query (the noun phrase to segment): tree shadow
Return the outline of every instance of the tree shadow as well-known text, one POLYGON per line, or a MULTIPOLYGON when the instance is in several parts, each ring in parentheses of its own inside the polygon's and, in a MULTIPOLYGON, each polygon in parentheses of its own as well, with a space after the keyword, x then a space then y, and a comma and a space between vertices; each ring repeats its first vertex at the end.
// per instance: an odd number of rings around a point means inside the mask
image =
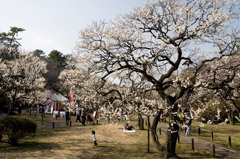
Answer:
POLYGON ((52 150, 61 148, 61 145, 56 143, 49 142, 45 142, 29 141, 24 141, 26 142, 22 142, 15 146, 11 145, 10 144, 6 142, 2 142, 0 145, 0 152, 9 153, 15 153, 19 151, 20 152, 32 152, 42 150, 42 151, 47 150, 52 150))

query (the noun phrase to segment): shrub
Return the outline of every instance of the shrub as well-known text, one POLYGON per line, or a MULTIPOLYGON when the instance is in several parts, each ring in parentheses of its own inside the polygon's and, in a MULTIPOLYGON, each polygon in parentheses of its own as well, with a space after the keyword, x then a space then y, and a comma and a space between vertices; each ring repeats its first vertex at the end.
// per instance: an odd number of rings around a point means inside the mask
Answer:
POLYGON ((8 116, 1 119, 0 122, 4 127, 2 133, 2 135, 6 135, 7 136, 10 143, 10 144, 15 145, 17 145, 20 140, 28 136, 33 137, 35 134, 37 126, 37 124, 33 121, 27 118, 22 117, 18 116, 8 116))

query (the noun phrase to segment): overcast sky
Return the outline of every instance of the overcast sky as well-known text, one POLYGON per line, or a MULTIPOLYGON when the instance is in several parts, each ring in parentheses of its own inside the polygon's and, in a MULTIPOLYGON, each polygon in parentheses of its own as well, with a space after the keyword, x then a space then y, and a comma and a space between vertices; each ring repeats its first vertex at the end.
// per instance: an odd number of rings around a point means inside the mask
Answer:
POLYGON ((47 55, 53 50, 57 50, 65 54, 70 54, 74 48, 79 36, 79 31, 84 28, 91 24, 94 20, 107 20, 114 19, 118 13, 119 14, 129 13, 134 7, 138 7, 143 5, 147 0, 0 0, 1 7, 0 12, 0 32, 9 32, 10 27, 14 26, 19 27, 26 29, 26 31, 19 33, 19 37, 23 39, 19 42, 21 43, 23 49, 29 52, 38 49, 43 50, 47 55))

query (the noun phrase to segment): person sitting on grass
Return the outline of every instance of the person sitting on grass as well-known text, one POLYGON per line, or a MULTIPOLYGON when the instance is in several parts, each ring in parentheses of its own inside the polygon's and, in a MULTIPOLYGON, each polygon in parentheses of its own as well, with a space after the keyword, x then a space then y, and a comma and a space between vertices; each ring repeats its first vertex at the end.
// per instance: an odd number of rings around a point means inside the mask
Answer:
POLYGON ((129 122, 128 120, 125 124, 124 129, 127 130, 133 130, 135 128, 133 126, 129 126, 129 122))

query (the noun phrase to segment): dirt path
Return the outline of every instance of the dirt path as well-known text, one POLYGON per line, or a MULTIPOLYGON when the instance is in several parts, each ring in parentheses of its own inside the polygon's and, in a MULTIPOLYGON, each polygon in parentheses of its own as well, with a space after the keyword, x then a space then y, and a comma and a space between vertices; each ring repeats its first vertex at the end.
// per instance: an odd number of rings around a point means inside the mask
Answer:
MULTIPOLYGON (((180 139, 180 143, 188 144, 190 145, 189 147, 191 150, 192 146, 192 139, 194 139, 194 148, 196 148, 200 150, 203 150, 207 152, 212 153, 213 148, 213 143, 209 141, 201 139, 195 136, 187 136, 186 137, 185 132, 184 130, 179 132, 180 139)), ((239 159, 240 157, 240 151, 235 150, 229 147, 225 147, 221 145, 218 144, 214 144, 215 146, 215 155, 216 157, 232 159, 239 159)), ((162 122, 158 124, 158 128, 162 127, 161 128, 161 131, 166 134, 167 130, 167 124, 162 122)), ((150 119, 153 120, 153 118, 150 119)))

